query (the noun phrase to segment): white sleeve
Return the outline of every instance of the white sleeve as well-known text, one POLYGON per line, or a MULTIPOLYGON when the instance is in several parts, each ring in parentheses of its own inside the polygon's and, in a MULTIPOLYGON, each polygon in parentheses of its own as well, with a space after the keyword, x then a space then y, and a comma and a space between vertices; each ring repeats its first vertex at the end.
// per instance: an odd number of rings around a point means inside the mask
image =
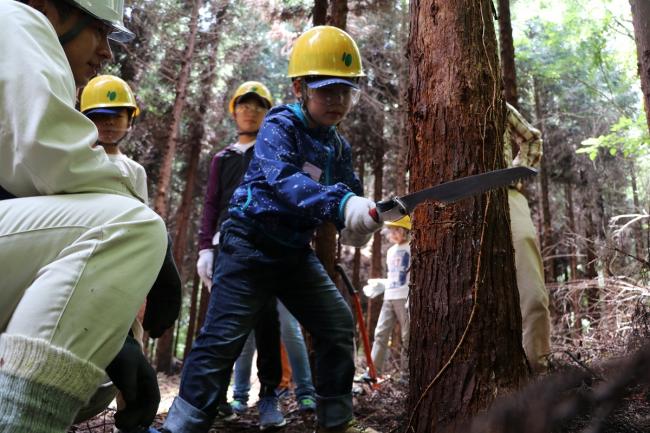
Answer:
POLYGON ((45 16, 30 7, 15 1, 0 1, 0 91, 0 185, 17 197, 49 194, 97 192, 136 196, 134 184, 115 165, 110 162, 102 150, 90 148, 97 140, 97 128, 84 116, 75 110, 76 92, 72 72, 54 29, 45 16))
POLYGON ((135 188, 138 193, 143 199, 145 204, 148 204, 148 196, 147 177, 146 172, 143 166, 135 162, 134 162, 137 167, 136 170, 135 188))

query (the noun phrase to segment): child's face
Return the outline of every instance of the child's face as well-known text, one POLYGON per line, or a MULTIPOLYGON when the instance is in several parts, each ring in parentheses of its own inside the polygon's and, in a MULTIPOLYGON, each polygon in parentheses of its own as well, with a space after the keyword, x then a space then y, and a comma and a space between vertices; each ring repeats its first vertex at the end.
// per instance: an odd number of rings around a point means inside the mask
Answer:
MULTIPOLYGON (((343 84, 335 84, 315 89, 307 89, 307 109, 313 120, 321 126, 332 126, 336 125, 342 121, 351 109, 355 95, 359 90, 343 84)), ((294 82, 294 92, 299 99, 303 96, 299 79, 294 82)))
POLYGON ((110 114, 91 114, 89 117, 97 127, 99 135, 98 142, 101 144, 117 144, 126 134, 130 128, 130 122, 128 109, 124 108, 114 115, 110 114))
POLYGON ((268 110, 264 104, 257 98, 254 97, 250 98, 243 98, 236 103, 233 115, 239 132, 251 132, 258 131, 268 110))
MULTIPOLYGON (((112 54, 107 37, 111 30, 109 26, 96 19, 92 19, 75 38, 64 44, 63 48, 71 68, 77 88, 83 86, 93 77, 99 73, 103 63, 112 58, 112 54)), ((60 16, 51 2, 44 2, 40 7, 34 6, 46 15, 55 29, 56 33, 60 36, 75 27, 78 21, 83 18, 83 12, 77 9, 73 9, 70 15, 64 18, 60 16)))
POLYGON ((389 241, 390 242, 396 244, 401 244, 405 242, 406 240, 406 233, 403 228, 397 227, 390 227, 388 228, 387 237, 389 241))

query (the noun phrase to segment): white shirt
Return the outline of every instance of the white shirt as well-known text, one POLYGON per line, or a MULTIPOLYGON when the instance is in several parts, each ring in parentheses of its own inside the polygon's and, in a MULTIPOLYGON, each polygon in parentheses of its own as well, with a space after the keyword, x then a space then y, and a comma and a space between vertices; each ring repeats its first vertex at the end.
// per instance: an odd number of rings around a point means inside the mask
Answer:
POLYGON ((108 158, 115 164, 117 165, 125 176, 129 177, 134 185, 136 191, 146 204, 148 201, 147 176, 144 167, 135 161, 125 155, 120 153, 121 154, 107 154, 108 158))
POLYGON ((410 246, 408 242, 400 244, 396 244, 390 247, 387 252, 387 270, 386 289, 384 295, 385 300, 403 299, 408 298, 411 257, 410 246))
POLYGON ((93 123, 75 109, 76 90, 72 71, 52 25, 44 15, 32 8, 14 0, 0 0, 0 185, 17 197, 70 193, 110 193, 137 197, 134 184, 107 157, 103 150, 91 148, 97 139, 97 131, 93 123))
POLYGON ((232 148, 238 153, 242 154, 246 152, 248 149, 254 145, 256 141, 255 140, 251 142, 243 144, 238 142, 232 144, 232 148))

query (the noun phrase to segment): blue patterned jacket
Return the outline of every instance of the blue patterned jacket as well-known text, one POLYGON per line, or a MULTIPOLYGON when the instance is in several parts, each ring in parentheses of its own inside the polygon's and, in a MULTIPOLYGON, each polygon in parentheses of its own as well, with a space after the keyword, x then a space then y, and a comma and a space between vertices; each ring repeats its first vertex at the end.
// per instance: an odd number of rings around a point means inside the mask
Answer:
POLYGON ((259 229, 263 234, 287 246, 302 247, 310 243, 315 228, 325 221, 333 222, 340 230, 344 225, 344 206, 349 197, 363 192, 359 179, 353 172, 350 145, 338 133, 335 127, 308 128, 308 124, 298 103, 274 107, 267 115, 257 136, 253 157, 241 185, 236 189, 230 202, 230 216, 259 229))

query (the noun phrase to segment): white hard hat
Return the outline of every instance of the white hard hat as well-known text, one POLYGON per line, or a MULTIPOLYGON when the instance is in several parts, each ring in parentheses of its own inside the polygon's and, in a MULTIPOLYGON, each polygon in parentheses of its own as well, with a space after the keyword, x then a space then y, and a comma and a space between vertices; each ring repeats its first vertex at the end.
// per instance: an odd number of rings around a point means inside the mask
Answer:
POLYGON ((87 13, 111 26, 113 30, 109 36, 110 39, 120 42, 128 42, 134 39, 135 35, 125 27, 123 22, 124 0, 65 0, 69 3, 79 8, 87 13))

